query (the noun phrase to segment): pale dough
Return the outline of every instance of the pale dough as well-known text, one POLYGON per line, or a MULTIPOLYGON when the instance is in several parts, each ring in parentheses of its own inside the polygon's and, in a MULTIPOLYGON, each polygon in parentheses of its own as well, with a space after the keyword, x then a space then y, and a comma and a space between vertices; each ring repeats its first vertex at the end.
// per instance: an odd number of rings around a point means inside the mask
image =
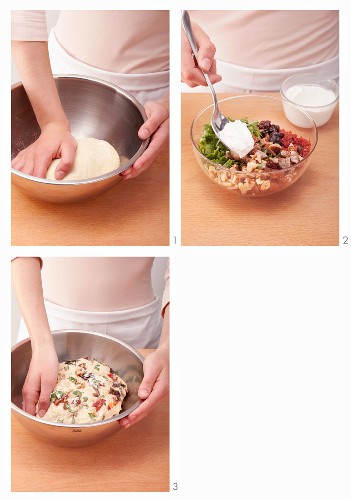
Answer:
MULTIPOLYGON (((77 140, 77 149, 73 167, 71 171, 65 176, 63 180, 74 180, 87 179, 103 175, 119 167, 120 163, 120 159, 118 154, 114 147, 106 141, 93 138, 81 138, 77 140)), ((48 179, 55 180, 55 171, 60 159, 54 159, 48 169, 46 177, 48 179)))
POLYGON ((111 418, 120 413, 123 400, 128 391, 126 383, 119 377, 117 373, 104 363, 95 359, 81 358, 80 359, 60 363, 56 385, 50 396, 50 405, 43 419, 48 421, 71 424, 78 423, 91 423, 111 418))

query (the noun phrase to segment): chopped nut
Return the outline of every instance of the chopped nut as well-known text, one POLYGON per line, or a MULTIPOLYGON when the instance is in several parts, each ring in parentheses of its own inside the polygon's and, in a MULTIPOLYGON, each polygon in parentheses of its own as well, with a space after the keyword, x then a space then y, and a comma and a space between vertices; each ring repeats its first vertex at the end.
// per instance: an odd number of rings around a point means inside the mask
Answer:
POLYGON ((257 163, 254 161, 249 161, 247 164, 247 170, 245 171, 250 172, 251 172, 257 167, 257 163))
POLYGON ((261 191, 268 190, 270 188, 270 184, 271 184, 269 180, 264 180, 266 181, 263 181, 260 187, 261 191))

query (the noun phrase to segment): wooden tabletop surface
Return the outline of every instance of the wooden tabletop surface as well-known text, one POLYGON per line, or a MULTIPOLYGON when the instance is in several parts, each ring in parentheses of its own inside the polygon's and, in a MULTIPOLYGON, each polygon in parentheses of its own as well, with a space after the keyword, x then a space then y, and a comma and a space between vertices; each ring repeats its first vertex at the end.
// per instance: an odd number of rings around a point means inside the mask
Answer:
MULTIPOLYGON (((45 443, 30 433, 20 425, 15 417, 12 418, 12 491, 20 492, 77 491, 169 491, 169 401, 164 400, 146 417, 138 423, 126 430, 117 431, 114 435, 98 444, 81 448, 62 448, 45 443)), ((146 357, 152 350, 139 350, 146 357)))
POLYGON ((48 246, 53 245, 98 245, 135 246, 144 245, 158 246, 169 245, 169 152, 167 147, 159 156, 151 167, 136 178, 121 182, 109 191, 103 194, 94 200, 72 204, 53 204, 29 199, 16 187, 12 185, 12 245, 48 246))
MULTIPOLYGON (((339 245, 338 152, 338 110, 336 109, 330 121, 318 130, 319 138, 317 147, 312 157, 310 165, 300 180, 284 191, 270 196, 251 199, 231 193, 213 183, 201 170, 194 155, 189 137, 191 122, 198 113, 212 102, 210 94, 183 93, 182 98, 182 245, 252 245, 256 246, 279 245, 339 245)), ((248 110, 248 115, 254 115, 254 110, 248 110)), ((221 94, 220 98, 229 97, 229 94, 221 94)))

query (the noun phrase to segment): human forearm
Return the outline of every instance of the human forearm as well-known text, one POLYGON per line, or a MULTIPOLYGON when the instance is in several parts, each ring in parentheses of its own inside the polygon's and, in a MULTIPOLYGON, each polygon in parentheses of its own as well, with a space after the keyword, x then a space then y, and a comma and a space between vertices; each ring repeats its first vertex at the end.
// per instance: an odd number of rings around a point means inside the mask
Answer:
POLYGON ((141 405, 127 417, 121 419, 120 424, 126 429, 139 421, 151 412, 154 407, 163 399, 166 397, 169 391, 169 303, 164 310, 164 319, 163 326, 158 348, 145 359, 144 364, 144 377, 138 391, 138 396, 144 401, 141 405))
POLYGON ((166 95, 160 98, 157 102, 158 102, 166 108, 169 114, 170 99, 169 101, 169 94, 166 95))
POLYGON ((161 349, 165 351, 169 356, 169 329, 170 317, 169 319, 170 311, 170 304, 168 303, 164 309, 163 325, 161 334, 159 342, 158 349, 161 349))
POLYGON ((41 279, 40 260, 37 258, 24 257, 26 258, 18 257, 12 263, 12 277, 13 285, 19 306, 30 336, 33 350, 35 350, 39 347, 52 342, 52 338, 44 305, 43 292, 41 279))
POLYGON ((61 159, 55 170, 55 180, 62 180, 72 168, 74 160, 77 144, 70 132, 70 125, 61 104, 54 80, 52 75, 48 51, 47 42, 16 41, 12 43, 13 54, 22 78, 23 85, 28 95, 41 130, 41 134, 38 139, 18 154, 11 162, 11 167, 29 175, 45 178, 48 169, 53 159, 57 158, 61 159))
POLYGON ((51 123, 59 123, 69 131, 69 123, 62 107, 51 70, 47 42, 17 41, 12 41, 12 53, 21 76, 22 82, 30 100, 38 122, 41 129, 51 123))
POLYGON ((148 168, 158 156, 161 151, 169 141, 169 97, 167 96, 155 102, 150 101, 146 102, 144 107, 147 117, 147 119, 138 132, 139 137, 144 140, 150 138, 150 143, 145 151, 136 161, 133 166, 121 173, 122 177, 126 180, 135 177, 148 168))
POLYGON ((58 361, 53 339, 50 330, 44 305, 43 293, 41 279, 40 260, 36 258, 23 258, 19 257, 12 262, 12 273, 13 285, 21 311, 31 338, 32 356, 30 365, 22 391, 23 397, 23 410, 33 415, 37 413, 41 417, 46 413, 50 403, 50 394, 56 382, 58 370, 58 361))

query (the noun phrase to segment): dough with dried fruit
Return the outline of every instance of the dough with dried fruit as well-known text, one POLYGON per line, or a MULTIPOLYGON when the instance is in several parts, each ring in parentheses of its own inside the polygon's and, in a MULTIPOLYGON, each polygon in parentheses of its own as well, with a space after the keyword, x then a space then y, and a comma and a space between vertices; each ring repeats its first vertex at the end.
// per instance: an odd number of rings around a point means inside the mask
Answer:
POLYGON ((127 385, 118 374, 105 364, 94 359, 80 358, 81 359, 59 363, 59 369, 57 383, 50 397, 50 407, 42 418, 48 421, 69 424, 80 424, 96 422, 114 417, 120 413, 123 400, 127 393, 127 385))

